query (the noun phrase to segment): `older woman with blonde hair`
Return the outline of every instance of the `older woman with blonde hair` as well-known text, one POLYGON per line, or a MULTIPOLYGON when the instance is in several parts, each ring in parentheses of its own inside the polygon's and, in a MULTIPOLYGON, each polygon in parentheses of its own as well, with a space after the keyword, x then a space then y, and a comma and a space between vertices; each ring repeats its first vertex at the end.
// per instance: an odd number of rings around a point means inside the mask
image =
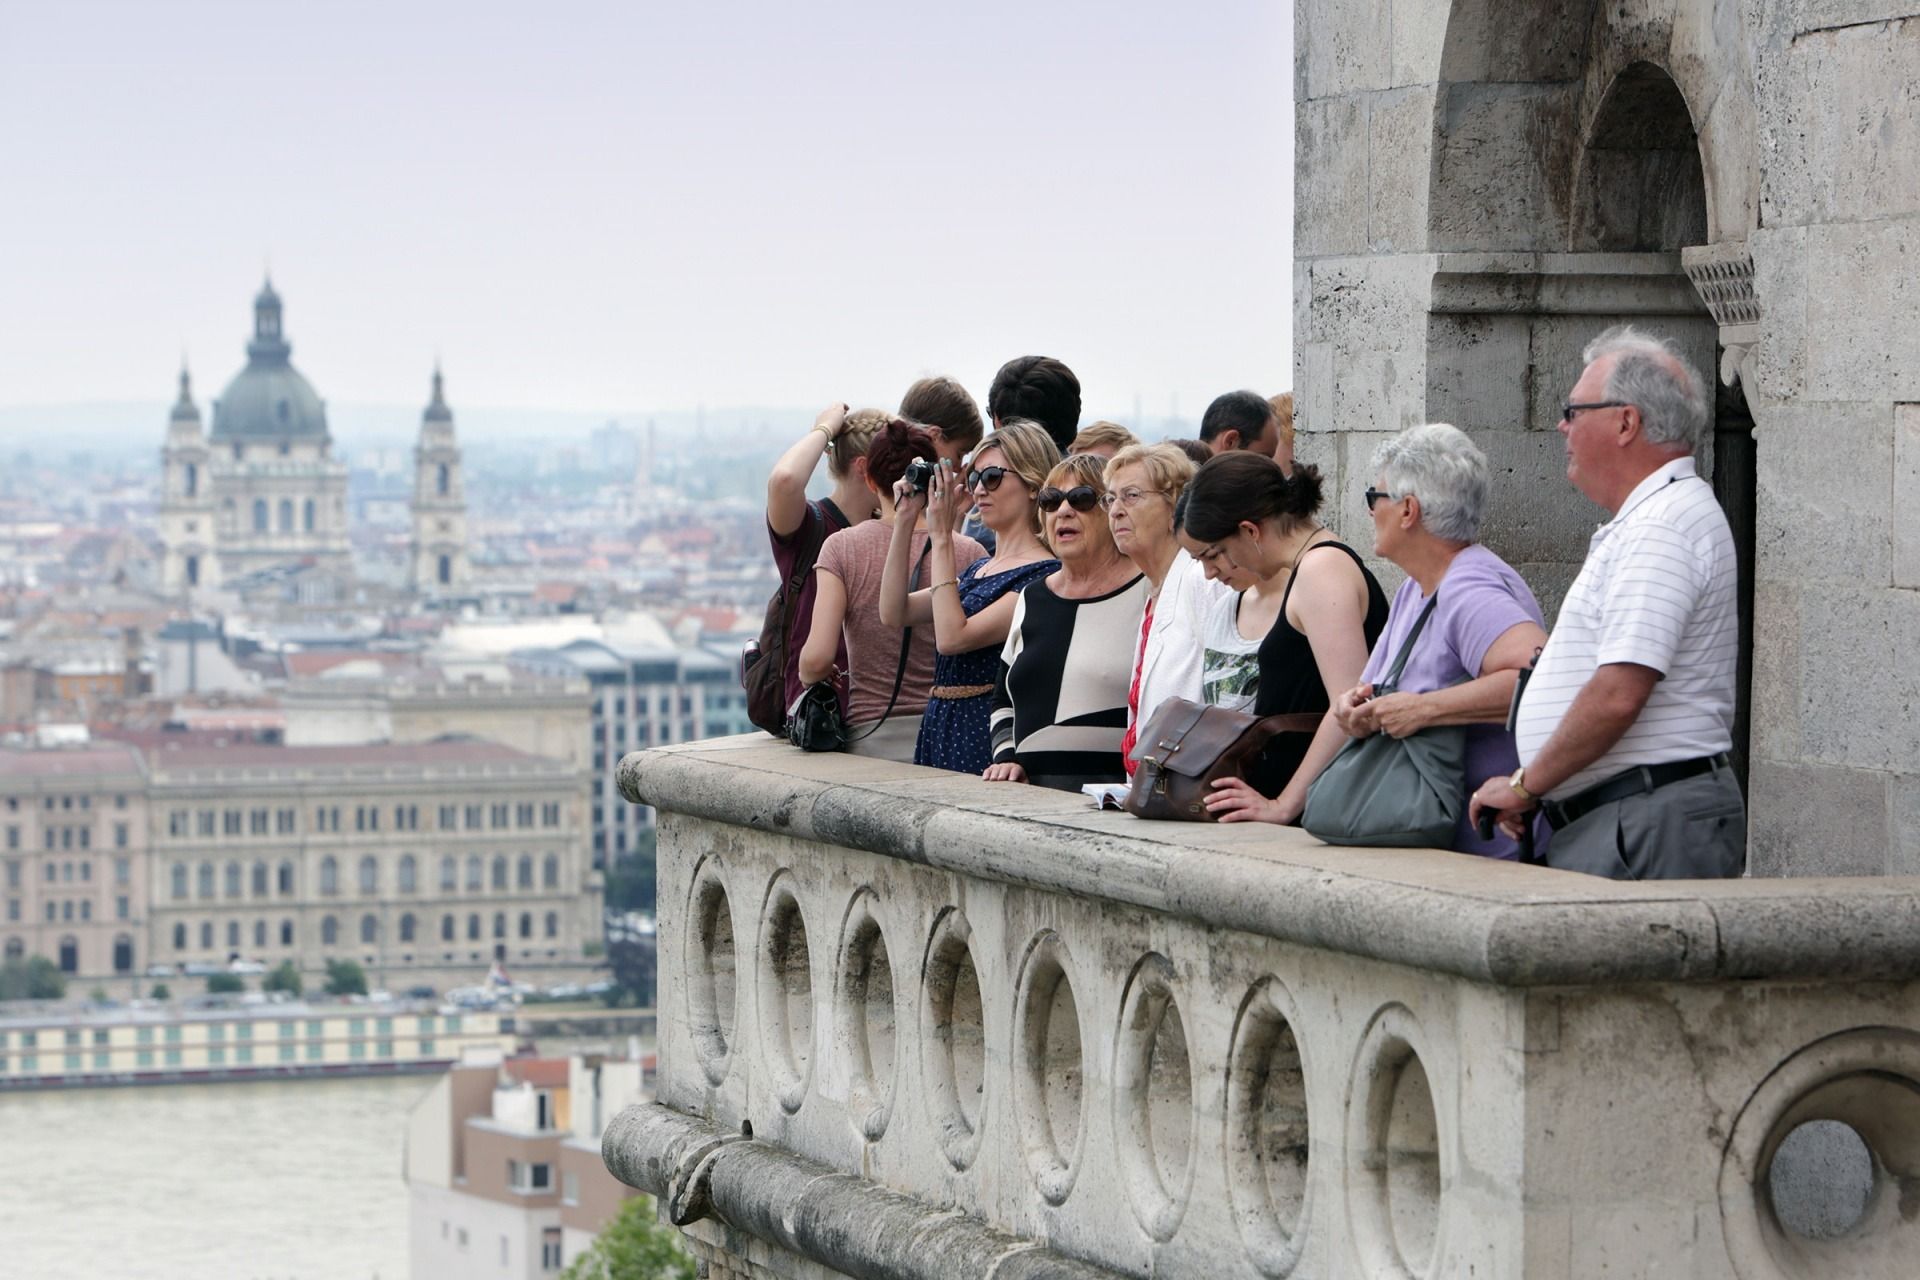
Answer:
POLYGON ((964 478, 942 463, 925 493, 913 494, 902 481, 894 496, 903 519, 896 521, 882 583, 880 618, 887 626, 933 626, 937 653, 932 686, 913 754, 914 763, 978 775, 991 763, 989 718, 1000 647, 1008 635, 1020 590, 1059 567, 1041 541, 1037 495, 1060 457, 1050 436, 1035 424, 1019 421, 1006 424, 977 448, 964 478), (996 543, 992 557, 980 556, 956 569, 956 518, 968 496, 996 543), (911 523, 924 507, 931 539, 929 584, 909 594, 911 523))
POLYGON ((1070 455, 1051 471, 1036 497, 1043 521, 1043 535, 1060 567, 1021 592, 1000 657, 991 719, 993 762, 982 775, 989 781, 1027 782, 1063 790, 1119 781, 1123 774, 1122 751, 1132 654, 1114 638, 1136 634, 1145 600, 1146 579, 1115 546, 1104 506, 1104 461, 1093 454, 1070 455))
POLYGON ((1116 453, 1105 468, 1106 493, 1103 498, 1115 545, 1148 580, 1147 600, 1134 653, 1133 671, 1128 693, 1128 727, 1123 742, 1124 767, 1129 776, 1135 769, 1138 731, 1169 698, 1201 699, 1205 620, 1215 597, 1229 593, 1225 585, 1209 581, 1202 567, 1179 543, 1175 517, 1182 494, 1197 468, 1178 446, 1163 444, 1130 446, 1116 453))
MULTIPOLYGON (((1347 734, 1358 739, 1380 731, 1400 739, 1430 727, 1466 725, 1467 792, 1482 778, 1513 773, 1519 766, 1514 740, 1504 724, 1518 675, 1546 640, 1542 610, 1516 570, 1477 541, 1490 488, 1488 459, 1466 434, 1448 424, 1434 423, 1410 428, 1380 445, 1372 455, 1373 485, 1364 494, 1374 530, 1375 551, 1407 572, 1357 686, 1333 700, 1333 717, 1347 734), (1426 616, 1393 692, 1376 697, 1376 689, 1422 616, 1426 616)), ((1472 827, 1464 799, 1451 848, 1501 858, 1517 857, 1518 845, 1502 833, 1483 841, 1472 827)))

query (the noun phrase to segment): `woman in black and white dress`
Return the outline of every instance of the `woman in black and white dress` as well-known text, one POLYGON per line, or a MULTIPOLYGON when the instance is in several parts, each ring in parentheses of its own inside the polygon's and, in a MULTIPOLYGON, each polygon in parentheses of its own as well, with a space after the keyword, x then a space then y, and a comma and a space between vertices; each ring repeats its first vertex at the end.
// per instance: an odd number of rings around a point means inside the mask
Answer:
POLYGON ((1001 656, 991 722, 994 762, 983 772, 986 780, 1024 782, 1070 791, 1089 783, 1114 783, 1123 779, 1122 747, 1134 657, 1127 639, 1138 634, 1146 599, 1147 579, 1116 549, 1102 504, 1104 458, 1083 454, 1067 458, 1049 474, 1038 496, 1046 541, 1061 567, 1022 591, 1001 656))

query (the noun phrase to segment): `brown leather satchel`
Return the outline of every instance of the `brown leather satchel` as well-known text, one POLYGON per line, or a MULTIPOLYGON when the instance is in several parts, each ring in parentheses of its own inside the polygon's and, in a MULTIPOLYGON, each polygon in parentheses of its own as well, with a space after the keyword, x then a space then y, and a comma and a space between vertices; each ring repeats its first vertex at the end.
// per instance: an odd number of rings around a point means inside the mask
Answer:
POLYGON ((1243 712, 1177 698, 1163 702, 1137 736, 1138 764, 1123 808, 1139 818, 1196 821, 1215 821, 1204 802, 1217 779, 1242 776, 1247 764, 1275 734, 1286 732, 1314 732, 1324 717, 1316 713, 1283 714, 1259 718, 1243 712))

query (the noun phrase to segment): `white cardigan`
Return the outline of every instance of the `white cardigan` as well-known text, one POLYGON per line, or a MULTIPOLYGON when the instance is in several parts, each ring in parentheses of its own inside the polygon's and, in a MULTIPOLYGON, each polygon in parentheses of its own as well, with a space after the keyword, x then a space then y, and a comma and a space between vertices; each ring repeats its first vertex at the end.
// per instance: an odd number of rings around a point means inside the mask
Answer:
POLYGON ((1183 549, 1176 554, 1154 604, 1153 619, 1145 637, 1144 660, 1136 649, 1136 660, 1143 662, 1137 722, 1145 725, 1163 702, 1175 697, 1201 702, 1206 623, 1215 600, 1232 592, 1224 583, 1207 579, 1203 566, 1183 549))

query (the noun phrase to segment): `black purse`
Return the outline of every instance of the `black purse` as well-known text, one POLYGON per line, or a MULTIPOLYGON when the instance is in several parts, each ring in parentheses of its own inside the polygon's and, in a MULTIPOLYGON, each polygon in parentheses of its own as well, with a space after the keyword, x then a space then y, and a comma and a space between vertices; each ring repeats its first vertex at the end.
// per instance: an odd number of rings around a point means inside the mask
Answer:
MULTIPOLYGON (((904 628, 895 679, 887 708, 881 717, 859 735, 849 735, 832 680, 824 680, 805 686, 786 710, 786 734, 791 745, 810 752, 843 751, 850 743, 872 735, 886 722, 897 702, 910 652, 912 627, 904 628)), ((915 589, 930 552, 930 543, 916 564, 909 581, 909 595, 915 589)))

